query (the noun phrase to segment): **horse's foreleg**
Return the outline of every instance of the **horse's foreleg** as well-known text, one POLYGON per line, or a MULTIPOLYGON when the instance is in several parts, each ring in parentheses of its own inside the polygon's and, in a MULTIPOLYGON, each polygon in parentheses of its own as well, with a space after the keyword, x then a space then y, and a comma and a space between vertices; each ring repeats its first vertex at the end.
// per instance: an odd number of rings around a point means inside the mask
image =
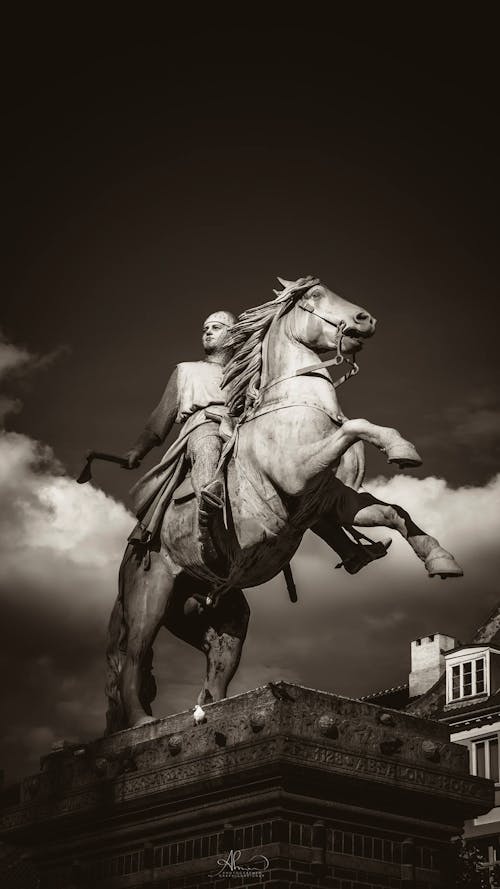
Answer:
POLYGON ((398 531, 409 544, 417 555, 424 563, 430 577, 439 575, 443 578, 463 575, 463 571, 451 554, 440 545, 437 539, 429 535, 415 524, 409 513, 397 504, 388 504, 369 495, 373 501, 359 510, 353 518, 353 525, 363 527, 369 527, 384 526, 398 531))
POLYGON ((120 683, 122 699, 128 726, 139 725, 151 720, 151 711, 150 702, 154 696, 154 690, 148 687, 152 682, 151 673, 152 645, 163 620, 174 582, 173 574, 160 553, 152 551, 150 555, 150 566, 146 569, 141 558, 135 557, 129 560, 124 578, 124 619, 128 628, 125 658, 121 672, 120 683))
POLYGON ((402 438, 399 432, 395 429, 376 425, 364 419, 345 420, 341 427, 328 437, 303 447, 300 457, 301 475, 304 480, 313 477, 325 470, 337 466, 341 458, 354 443, 362 441, 373 445, 385 453, 389 462, 397 463, 400 467, 417 466, 421 464, 422 460, 413 445, 402 438))

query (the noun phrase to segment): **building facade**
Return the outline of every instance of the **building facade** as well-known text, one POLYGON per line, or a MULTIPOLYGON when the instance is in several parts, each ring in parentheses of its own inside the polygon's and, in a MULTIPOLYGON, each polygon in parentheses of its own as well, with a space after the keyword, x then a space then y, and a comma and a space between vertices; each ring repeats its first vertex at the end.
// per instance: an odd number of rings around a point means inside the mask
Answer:
POLYGON ((448 635, 438 633, 414 640, 411 644, 411 670, 408 683, 367 696, 363 700, 433 719, 448 726, 451 741, 466 746, 468 753, 470 771, 472 775, 489 779, 495 782, 495 805, 489 812, 466 822, 463 837, 478 848, 486 862, 486 867, 491 871, 500 860, 500 635, 497 626, 499 612, 495 612, 484 626, 477 631, 474 643, 460 644, 448 635))

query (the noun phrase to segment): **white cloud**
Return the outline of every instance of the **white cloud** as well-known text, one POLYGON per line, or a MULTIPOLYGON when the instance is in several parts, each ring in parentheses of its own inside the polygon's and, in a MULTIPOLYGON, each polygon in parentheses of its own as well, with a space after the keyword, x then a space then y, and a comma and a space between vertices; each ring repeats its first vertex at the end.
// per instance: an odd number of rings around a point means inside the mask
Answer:
POLYGON ((33 357, 28 350, 22 347, 15 346, 14 344, 9 343, 5 340, 0 331, 0 379, 4 377, 11 372, 19 369, 26 365, 31 361, 33 357))
POLYGON ((4 596, 18 596, 21 587, 27 603, 45 603, 49 608, 62 607, 71 612, 91 610, 94 616, 104 617, 116 590, 116 574, 127 536, 133 524, 133 518, 122 505, 89 484, 80 485, 62 474, 62 468, 49 449, 21 434, 0 432, 0 487, 6 507, 0 520, 3 575, 7 581, 4 596))
MULTIPOLYGON (((2 331, 0 329, 0 383, 26 381, 34 372, 49 366, 59 357, 68 351, 67 346, 60 346, 43 355, 32 353, 26 348, 7 341, 2 331)), ((9 415, 18 413, 22 410, 23 404, 19 398, 0 393, 0 425, 4 422, 9 415)))

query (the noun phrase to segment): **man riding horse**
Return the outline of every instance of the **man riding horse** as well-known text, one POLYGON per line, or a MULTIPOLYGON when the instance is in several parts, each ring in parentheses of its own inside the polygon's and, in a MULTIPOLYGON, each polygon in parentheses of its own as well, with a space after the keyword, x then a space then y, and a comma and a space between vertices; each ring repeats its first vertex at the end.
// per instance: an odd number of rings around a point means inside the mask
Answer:
MULTIPOLYGON (((136 483, 131 491, 135 513, 139 520, 128 540, 137 547, 144 547, 146 552, 158 533, 164 514, 177 485, 181 483, 188 470, 191 484, 198 501, 199 528, 202 540, 210 535, 210 519, 223 505, 223 483, 216 476, 224 442, 224 429, 227 437, 230 428, 224 393, 221 388, 223 369, 232 356, 233 349, 225 345, 228 330, 238 321, 230 311, 222 310, 209 315, 203 324, 202 343, 205 354, 205 360, 179 363, 171 375, 160 401, 151 414, 137 440, 124 457, 128 469, 136 469, 151 450, 164 442, 174 424, 182 424, 179 436, 158 464, 136 483)), ((372 561, 385 555, 390 542, 361 542, 358 535, 350 528, 355 540, 348 536, 340 525, 329 529, 334 548, 342 560, 339 566, 353 574, 372 561)), ((312 528, 321 536, 320 528, 312 528)))
POLYGON ((367 310, 347 301, 318 280, 309 277, 283 283, 276 299, 247 310, 236 320, 226 312, 208 318, 203 332, 206 360, 178 365, 159 404, 125 462, 134 468, 151 447, 162 443, 175 421, 181 425, 180 434, 159 462, 132 489, 139 522, 130 538, 120 569, 118 595, 110 618, 107 652, 107 733, 150 722, 156 687, 152 670, 154 641, 162 626, 206 656, 206 674, 197 702, 201 705, 224 698, 239 663, 251 612, 243 590, 254 589, 285 571, 309 528, 341 555, 347 570, 353 573, 374 557, 385 556, 386 546, 381 543, 362 548, 345 535, 343 528, 386 527, 398 532, 423 564, 428 577, 460 577, 463 571, 454 558, 397 503, 390 504, 358 490, 363 474, 363 442, 384 453, 389 462, 403 468, 420 465, 421 459, 413 444, 403 438, 397 429, 381 426, 363 418, 346 419, 341 411, 335 389, 356 370, 355 356, 374 333, 376 321, 367 310), (335 382, 325 368, 346 362, 350 369, 335 382), (223 484, 219 482, 222 425, 230 439, 224 451, 223 484), (334 359, 318 360, 323 353, 336 352, 334 359))

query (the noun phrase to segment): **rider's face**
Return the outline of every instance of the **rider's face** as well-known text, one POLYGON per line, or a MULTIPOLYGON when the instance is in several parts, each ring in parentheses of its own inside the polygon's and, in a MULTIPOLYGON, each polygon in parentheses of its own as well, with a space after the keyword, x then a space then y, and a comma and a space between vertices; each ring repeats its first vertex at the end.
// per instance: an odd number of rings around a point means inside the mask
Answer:
POLYGON ((202 344, 206 354, 211 354, 218 349, 221 338, 224 334, 227 328, 227 326, 217 321, 207 320, 203 327, 202 344))

